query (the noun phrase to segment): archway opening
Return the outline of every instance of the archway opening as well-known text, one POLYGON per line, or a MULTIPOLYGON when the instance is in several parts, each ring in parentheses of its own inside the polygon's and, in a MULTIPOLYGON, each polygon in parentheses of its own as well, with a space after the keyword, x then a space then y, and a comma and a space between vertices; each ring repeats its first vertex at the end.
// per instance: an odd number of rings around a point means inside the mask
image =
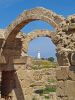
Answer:
MULTIPOLYGON (((54 28, 47 23, 42 21, 34 21, 32 22, 31 22, 24 27, 21 31, 25 33, 26 33, 27 36, 32 37, 32 39, 29 39, 28 44, 28 49, 27 56, 30 56, 31 58, 31 62, 30 59, 27 63, 27 68, 26 68, 30 73, 31 74, 27 76, 31 79, 29 80, 33 79, 33 82, 30 83, 30 86, 33 90, 34 95, 37 95, 37 93, 40 97, 40 99, 42 94, 44 96, 45 99, 46 97, 44 95, 46 94, 43 92, 47 92, 47 96, 48 95, 47 98, 50 98, 52 97, 49 97, 49 95, 51 92, 53 96, 55 95, 56 97, 56 78, 55 69, 57 66, 56 48, 56 47, 53 43, 51 39, 48 35, 49 34, 45 32, 47 31, 45 31, 44 35, 40 33, 44 33, 42 32, 47 29, 50 30, 52 30, 53 32, 54 28), (38 51, 40 51, 40 59, 38 59, 38 51), (41 31, 38 31, 39 29, 41 31), (39 83, 40 85, 40 86, 38 85, 39 83), (37 33, 38 32, 38 35, 37 33), (39 35, 40 34, 42 35, 39 35), (50 74, 47 74, 48 73, 50 74), (43 83, 45 84, 42 84, 43 83), (49 86, 50 85, 52 86, 49 86)), ((33 98, 38 98, 35 96, 33 96, 33 98)))
MULTIPOLYGON (((33 38, 28 41, 30 42, 28 47, 29 47, 27 54, 33 57, 37 57, 37 52, 41 47, 42 58, 54 57, 52 58, 56 59, 54 60, 57 61, 56 56, 56 47, 53 43, 50 38, 51 36, 50 35, 51 33, 50 32, 55 32, 55 31, 54 27, 50 25, 46 22, 40 20, 36 20, 36 21, 31 22, 26 25, 26 26, 21 29, 21 30, 23 33, 24 34, 29 37, 31 37, 33 38), (46 46, 46 51, 44 47, 45 46, 46 46), (41 36, 39 36, 40 33, 41 36), (36 38, 38 39, 33 39, 36 38), (32 36, 33 34, 34 36, 32 36), (45 45, 43 44, 45 43, 45 45), (33 55, 32 53, 33 51, 33 55), (46 54, 47 52, 47 56, 46 54), (35 32, 35 35, 34 34, 35 32), (40 38, 37 38, 38 37, 40 38), (34 41, 31 41, 32 40, 34 41)), ((52 33, 54 34, 56 33, 52 33)))
POLYGON ((24 27, 21 29, 21 31, 27 34, 30 33, 34 30, 41 30, 39 29, 43 30, 47 30, 46 29, 53 31, 55 31, 54 27, 50 25, 46 22, 39 20, 35 20, 37 21, 33 21, 29 23, 24 27))
POLYGON ((46 37, 39 37, 39 38, 32 40, 29 44, 28 53, 27 54, 35 58, 37 58, 38 52, 40 49, 40 54, 41 58, 46 58, 44 59, 51 57, 53 57, 56 61, 56 47, 52 42, 50 38, 46 37))
POLYGON ((42 95, 46 100, 46 98, 50 99, 51 98, 50 94, 51 94, 53 99, 56 98, 56 75, 55 71, 57 66, 56 51, 56 47, 52 42, 50 38, 46 37, 40 37, 36 39, 35 39, 31 41, 30 41, 28 50, 27 54, 32 57, 32 61, 30 62, 32 62, 28 69, 30 69, 30 73, 32 69, 33 70, 33 74, 34 78, 33 76, 33 81, 30 85, 30 87, 34 88, 33 89, 34 94, 33 98, 37 98, 36 95, 39 95, 39 98, 42 98, 42 95), (38 58, 38 49, 40 52, 40 58, 38 58), (41 39, 41 43, 40 41, 41 39), (45 96, 46 95, 48 96, 45 96))

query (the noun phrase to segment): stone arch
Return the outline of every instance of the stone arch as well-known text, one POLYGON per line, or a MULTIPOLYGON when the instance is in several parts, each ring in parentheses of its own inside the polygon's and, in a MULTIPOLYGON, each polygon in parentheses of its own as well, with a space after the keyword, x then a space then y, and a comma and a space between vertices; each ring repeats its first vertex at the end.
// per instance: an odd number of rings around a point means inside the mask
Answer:
POLYGON ((32 21, 37 20, 42 20, 52 25, 55 29, 59 29, 60 28, 59 23, 63 21, 64 21, 64 17, 61 16, 55 13, 50 10, 40 7, 37 7, 39 8, 35 8, 30 10, 25 11, 13 22, 11 22, 13 23, 9 25, 5 33, 6 37, 5 35, 6 38, 4 39, 8 39, 7 40, 11 38, 12 39, 14 39, 18 32, 27 24, 32 21))
POLYGON ((54 32, 47 30, 37 30, 33 31, 27 34, 29 35, 25 36, 25 38, 23 40, 23 45, 21 46, 23 46, 22 50, 26 53, 28 50, 28 46, 29 42, 30 42, 34 39, 38 37, 47 37, 51 38, 52 42, 56 45, 53 41, 54 41, 53 35, 57 36, 56 35, 55 32, 54 32))
POLYGON ((25 39, 28 43, 29 42, 34 39, 38 37, 47 37, 51 38, 51 35, 55 33, 54 32, 47 30, 36 30, 34 31, 29 33, 25 39))

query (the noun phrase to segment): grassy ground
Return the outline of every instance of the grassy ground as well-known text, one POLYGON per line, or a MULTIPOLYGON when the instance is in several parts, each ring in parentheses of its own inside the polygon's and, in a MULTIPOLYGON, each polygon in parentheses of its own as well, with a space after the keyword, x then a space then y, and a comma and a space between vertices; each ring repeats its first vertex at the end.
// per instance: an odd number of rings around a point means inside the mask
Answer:
POLYGON ((51 92, 56 92, 56 88, 52 87, 48 87, 46 86, 45 88, 38 90, 37 90, 34 92, 40 95, 47 94, 49 94, 51 92))
POLYGON ((32 66, 31 64, 32 69, 36 69, 49 68, 56 68, 57 64, 54 62, 53 62, 46 60, 34 60, 33 58, 32 62, 32 66))
MULTIPOLYGON (((56 92, 56 84, 55 86, 56 81, 54 77, 54 79, 50 79, 50 76, 49 79, 45 80, 48 81, 45 83, 47 84, 41 87, 37 88, 35 87, 37 87, 35 83, 34 83, 29 86, 34 88, 34 93, 40 96, 40 98, 44 97, 44 100, 50 100, 51 99, 51 95, 49 94, 52 94, 56 92), (35 88, 36 88, 36 89, 35 90, 35 88)), ((36 59, 38 60, 34 59, 33 58, 31 68, 34 70, 45 69, 43 68, 47 69, 45 68, 49 69, 47 68, 51 69, 49 68, 53 69, 52 68, 54 69, 58 66, 57 63, 46 60, 40 60, 36 59)), ((39 100, 35 97, 34 96, 32 100, 39 100)), ((42 98, 41 100, 43 100, 42 98)))

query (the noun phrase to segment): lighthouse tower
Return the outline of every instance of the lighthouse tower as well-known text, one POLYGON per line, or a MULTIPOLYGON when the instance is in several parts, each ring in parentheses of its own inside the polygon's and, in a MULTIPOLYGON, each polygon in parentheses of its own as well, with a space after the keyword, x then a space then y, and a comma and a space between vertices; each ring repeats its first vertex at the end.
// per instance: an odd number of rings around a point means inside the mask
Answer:
POLYGON ((40 59, 41 58, 39 49, 38 51, 37 58, 40 59))

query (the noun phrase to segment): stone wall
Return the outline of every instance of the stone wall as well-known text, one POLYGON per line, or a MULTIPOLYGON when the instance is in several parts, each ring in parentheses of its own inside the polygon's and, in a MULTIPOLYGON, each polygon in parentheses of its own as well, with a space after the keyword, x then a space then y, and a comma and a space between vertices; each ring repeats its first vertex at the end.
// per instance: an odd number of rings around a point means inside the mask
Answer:
MULTIPOLYGON (((45 85, 49 85, 54 86, 52 85, 54 84, 55 87, 56 85, 55 71, 55 69, 48 69, 34 70, 28 70, 26 66, 25 68, 26 65, 20 64, 19 65, 15 65, 13 66, 17 67, 15 77, 16 83, 16 87, 14 88, 12 94, 13 92, 12 98, 13 96, 13 100, 32 100, 34 97, 38 100, 44 100, 44 97, 39 95, 40 94, 36 94, 35 91, 37 90, 41 90, 39 89, 45 88, 45 85), (52 79, 55 80, 55 84, 54 82, 53 84, 51 82, 51 84, 47 81, 51 79, 52 81, 52 79)), ((57 96, 54 94, 56 96, 52 97, 54 98, 57 96)), ((46 94, 49 95, 53 95, 51 94, 46 94)))
POLYGON ((62 37, 58 39, 60 40, 55 42, 58 42, 56 43, 60 42, 60 43, 59 47, 57 47, 61 49, 61 51, 60 53, 58 49, 59 54, 58 57, 59 60, 58 60, 60 67, 56 70, 57 86, 57 93, 56 91, 57 95, 57 100, 75 100, 75 17, 74 15, 69 17, 68 17, 65 24, 64 22, 62 23, 61 24, 62 30, 59 32, 57 32, 59 37, 62 37), (59 55, 63 55, 61 56, 63 60, 61 60, 59 55), (60 48, 61 47, 60 45, 62 45, 62 48, 60 48), (65 57, 62 56, 65 55, 65 57))
POLYGON ((58 80, 57 85, 58 83, 57 88, 57 93, 56 91, 58 98, 57 100, 74 100, 75 98, 75 67, 73 66, 74 67, 70 66, 72 67, 63 66, 65 67, 61 66, 56 72, 57 82, 58 80))

